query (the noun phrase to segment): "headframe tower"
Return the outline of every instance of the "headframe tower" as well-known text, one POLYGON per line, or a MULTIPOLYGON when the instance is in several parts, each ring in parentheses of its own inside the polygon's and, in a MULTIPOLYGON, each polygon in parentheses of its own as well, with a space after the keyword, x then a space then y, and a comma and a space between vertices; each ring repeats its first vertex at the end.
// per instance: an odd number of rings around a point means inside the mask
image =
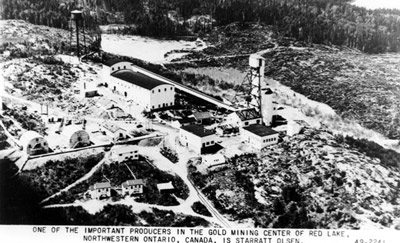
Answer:
POLYGON ((263 123, 268 126, 270 126, 272 122, 274 108, 273 99, 274 94, 270 88, 269 88, 264 80, 265 62, 265 58, 264 58, 258 54, 252 54, 249 58, 249 70, 246 75, 242 83, 236 91, 235 97, 233 99, 233 103, 238 104, 243 108, 255 108, 261 115, 263 119, 263 123))

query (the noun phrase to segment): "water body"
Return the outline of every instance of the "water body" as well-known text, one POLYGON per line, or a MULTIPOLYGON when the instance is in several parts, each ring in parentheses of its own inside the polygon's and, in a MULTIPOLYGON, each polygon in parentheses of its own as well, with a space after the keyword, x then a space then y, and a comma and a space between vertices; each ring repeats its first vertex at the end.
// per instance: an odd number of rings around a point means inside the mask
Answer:
POLYGON ((205 43, 201 40, 193 41, 160 40, 146 37, 131 35, 103 34, 102 37, 102 49, 107 52, 120 55, 128 56, 149 62, 156 63, 166 63, 172 60, 172 59, 181 57, 192 51, 198 51, 207 47, 205 43), (182 51, 178 53, 168 53, 174 50, 182 51))

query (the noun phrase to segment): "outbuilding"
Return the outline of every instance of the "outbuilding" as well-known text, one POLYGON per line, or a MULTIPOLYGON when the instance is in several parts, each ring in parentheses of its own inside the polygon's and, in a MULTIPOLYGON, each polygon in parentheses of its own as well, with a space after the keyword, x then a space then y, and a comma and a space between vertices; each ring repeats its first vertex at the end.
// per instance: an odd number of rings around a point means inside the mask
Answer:
POLYGON ((201 163, 203 167, 206 171, 213 171, 222 169, 226 167, 227 165, 225 158, 222 154, 218 153, 216 154, 210 155, 206 155, 202 156, 202 163, 201 163))
POLYGON ((214 146, 216 141, 217 137, 214 131, 205 129, 203 126, 197 125, 187 125, 189 126, 184 126, 180 128, 179 136, 181 144, 187 147, 192 150, 198 154, 202 154, 202 151, 208 147, 214 146))
POLYGON ((271 128, 263 125, 258 124, 254 124, 243 128, 241 135, 242 141, 248 143, 254 147, 255 148, 260 150, 265 147, 268 146, 278 143, 279 133, 271 128))
POLYGON ((117 124, 109 123, 104 123, 103 126, 107 134, 112 137, 114 142, 127 139, 128 136, 127 133, 126 129, 123 128, 116 125, 117 124))
POLYGON ((22 146, 23 150, 29 155, 35 155, 47 153, 49 152, 49 146, 47 141, 38 133, 34 131, 28 131, 21 135, 19 142, 22 146))
POLYGON ((111 157, 114 161, 121 162, 129 160, 137 160, 139 159, 138 146, 136 145, 123 145, 119 146, 115 146, 112 151, 111 153, 111 157))
POLYGON ((91 198, 96 199, 106 198, 111 197, 111 184, 108 182, 99 182, 101 183, 97 183, 89 187, 89 192, 91 196, 91 198))
POLYGON ((192 114, 198 125, 199 124, 204 125, 208 125, 212 123, 213 117, 211 113, 209 112, 196 112, 192 114))
POLYGON ((171 181, 166 183, 161 183, 157 184, 157 188, 160 193, 167 192, 171 192, 175 189, 174 186, 173 186, 171 181))
POLYGON ((122 195, 123 195, 142 194, 143 192, 144 185, 144 181, 141 179, 136 179, 132 180, 128 180, 123 183, 122 182, 121 188, 122 186, 122 195))
POLYGON ((171 121, 171 126, 175 128, 179 128, 183 126, 192 125, 196 123, 196 122, 195 118, 191 117, 187 117, 189 118, 184 118, 176 120, 172 122, 171 121))
POLYGON ((250 109, 245 109, 236 111, 228 115, 226 121, 232 125, 237 126, 241 128, 249 126, 253 124, 261 124, 262 122, 262 118, 260 113, 254 108, 248 108, 250 109))

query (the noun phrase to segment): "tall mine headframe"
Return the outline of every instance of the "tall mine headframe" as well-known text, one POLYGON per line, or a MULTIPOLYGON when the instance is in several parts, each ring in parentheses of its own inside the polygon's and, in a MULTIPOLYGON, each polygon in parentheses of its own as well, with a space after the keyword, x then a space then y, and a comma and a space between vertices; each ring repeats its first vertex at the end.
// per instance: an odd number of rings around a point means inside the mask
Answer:
POLYGON ((259 112, 261 113, 263 119, 263 123, 268 126, 271 125, 273 116, 274 109, 274 105, 273 101, 274 93, 267 85, 264 81, 265 59, 261 56, 257 54, 252 54, 249 58, 249 70, 241 84, 236 91, 236 93, 232 101, 232 103, 237 105, 239 109, 255 108, 259 112))

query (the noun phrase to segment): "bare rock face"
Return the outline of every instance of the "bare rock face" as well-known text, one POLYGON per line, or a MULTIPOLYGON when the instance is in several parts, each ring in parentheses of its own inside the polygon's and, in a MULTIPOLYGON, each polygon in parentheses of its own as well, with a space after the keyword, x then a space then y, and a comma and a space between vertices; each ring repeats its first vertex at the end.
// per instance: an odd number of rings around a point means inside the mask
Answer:
POLYGON ((285 140, 263 152, 260 156, 248 154, 231 158, 227 170, 215 173, 206 179, 208 187, 214 188, 215 202, 223 205, 224 213, 234 215, 234 219, 252 218, 256 223, 266 227, 311 227, 360 229, 364 227, 375 228, 398 228, 398 213, 400 209, 397 203, 399 197, 396 178, 400 176, 399 169, 380 164, 377 160, 350 148, 339 140, 329 132, 324 130, 306 129, 304 133, 285 140), (251 213, 246 209, 247 205, 252 205, 251 213), (265 219, 262 221, 256 220, 261 218, 265 219), (231 209, 238 210, 232 213, 231 209))
MULTIPOLYGON (((5 40, 0 47, 0 59, 19 58, 24 58, 36 55, 51 55, 63 53, 68 54, 74 53, 76 49, 76 38, 74 37, 70 39, 71 32, 63 29, 59 29, 41 25, 34 25, 22 20, 0 20, 0 30, 3 40, 5 40)), ((92 36, 89 34, 85 34, 84 42, 81 41, 80 46, 81 50, 88 49, 91 45, 99 40, 100 36, 92 36)))

